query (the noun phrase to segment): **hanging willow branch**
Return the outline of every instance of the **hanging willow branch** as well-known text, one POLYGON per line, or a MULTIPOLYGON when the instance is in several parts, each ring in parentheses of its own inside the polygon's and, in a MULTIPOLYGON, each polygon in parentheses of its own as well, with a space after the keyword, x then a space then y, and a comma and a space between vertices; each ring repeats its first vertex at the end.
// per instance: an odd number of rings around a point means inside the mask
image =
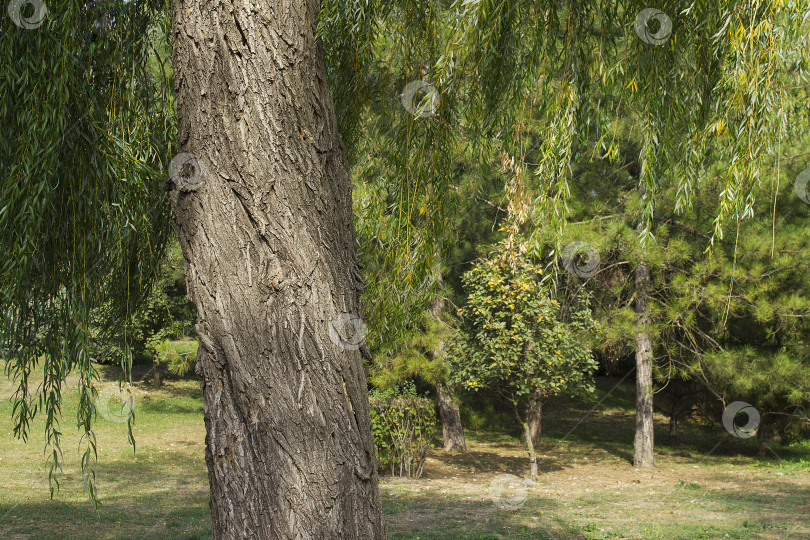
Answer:
MULTIPOLYGON (((126 354, 120 359, 125 383, 130 382, 129 319, 151 287, 171 225, 168 200, 160 188, 173 132, 166 74, 148 63, 160 28, 154 24, 165 5, 159 1, 98 2, 66 1, 48 4, 48 13, 38 28, 21 27, 8 17, 0 19, 0 53, 4 67, 0 75, 0 130, 5 144, 0 145, 0 247, 5 255, 0 270, 0 342, 8 376, 14 377, 14 436, 27 440, 31 421, 38 412, 44 415, 51 495, 57 490, 61 456, 60 412, 67 375, 75 373, 79 379, 78 427, 83 431, 80 449, 83 475, 90 497, 96 502, 95 475, 96 443, 92 428, 97 375, 92 355, 94 335, 90 319, 101 328, 101 338, 121 343, 126 354), (35 368, 44 374, 44 380, 32 380, 35 368)), ((134 442, 130 416, 129 439, 134 442)))

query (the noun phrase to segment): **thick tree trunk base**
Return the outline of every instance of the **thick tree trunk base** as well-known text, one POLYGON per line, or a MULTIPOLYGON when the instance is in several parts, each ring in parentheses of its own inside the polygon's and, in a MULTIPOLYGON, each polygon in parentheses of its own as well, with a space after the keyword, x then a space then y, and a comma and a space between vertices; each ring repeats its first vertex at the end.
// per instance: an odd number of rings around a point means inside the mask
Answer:
POLYGON ((202 380, 213 539, 385 539, 364 368, 355 336, 341 334, 343 323, 361 317, 362 278, 356 260, 351 185, 326 78, 322 52, 315 37, 319 0, 255 2, 172 0, 172 54, 177 102, 179 161, 171 176, 175 226, 186 263, 189 296, 197 307, 199 348, 196 370, 202 380))

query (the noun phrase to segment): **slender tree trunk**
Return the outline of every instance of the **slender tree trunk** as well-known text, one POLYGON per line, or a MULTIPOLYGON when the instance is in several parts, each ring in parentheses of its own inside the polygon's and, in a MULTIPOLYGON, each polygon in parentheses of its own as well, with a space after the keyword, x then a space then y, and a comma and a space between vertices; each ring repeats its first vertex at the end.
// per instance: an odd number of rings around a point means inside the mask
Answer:
POLYGON ((537 398, 530 403, 528 414, 529 431, 531 435, 531 440, 534 445, 539 445, 540 443, 542 428, 542 421, 543 399, 537 398))
POLYGON ((677 416, 671 416, 669 420, 669 438, 670 442, 676 442, 678 434, 677 429, 677 416))
POLYGON ((186 263, 189 296, 197 307, 200 346, 197 365, 205 402, 206 449, 214 539, 308 539, 345 538, 383 539, 384 533, 363 363, 353 338, 343 339, 329 328, 341 313, 360 315, 362 280, 356 263, 350 179, 326 82, 323 55, 314 36, 319 0, 246 2, 173 0, 172 4, 173 54, 180 151, 199 157, 182 168, 171 195, 176 227, 186 263))
POLYGON ((648 327, 649 321, 649 315, 648 294, 650 282, 650 270, 643 261, 638 263, 635 272, 636 314, 636 426, 634 445, 634 467, 654 467, 654 442, 652 368, 653 359, 651 341, 648 327))
MULTIPOLYGON (((538 470, 535 450, 531 435, 528 419, 524 420, 520 413, 520 408, 518 408, 517 404, 513 402, 513 411, 516 419, 523 429, 523 433, 522 438, 527 447, 529 455, 530 467, 530 477, 533 481, 538 475, 538 470)), ((523 411, 527 413, 529 411, 523 411)))
POLYGON ((677 441, 678 407, 681 397, 678 393, 677 382, 676 384, 675 379, 670 379, 671 391, 671 405, 669 419, 669 439, 670 443, 677 441))
POLYGON ((765 418, 763 414, 760 419, 760 422, 757 428, 756 434, 758 446, 758 450, 757 453, 759 457, 765 457, 767 453, 767 443, 769 439, 770 435, 768 427, 764 423, 765 418))
POLYGON ((452 393, 445 385, 441 383, 437 385, 438 403, 443 435, 443 442, 444 450, 448 452, 457 451, 466 452, 466 442, 458 405, 454 402, 452 393))
POLYGON ((538 474, 538 470, 535 450, 528 421, 523 422, 524 436, 526 440, 527 448, 529 453, 530 467, 530 478, 533 480, 537 478, 538 474))
POLYGON ((162 380, 159 361, 156 361, 153 367, 153 388, 161 388, 162 384, 162 380))

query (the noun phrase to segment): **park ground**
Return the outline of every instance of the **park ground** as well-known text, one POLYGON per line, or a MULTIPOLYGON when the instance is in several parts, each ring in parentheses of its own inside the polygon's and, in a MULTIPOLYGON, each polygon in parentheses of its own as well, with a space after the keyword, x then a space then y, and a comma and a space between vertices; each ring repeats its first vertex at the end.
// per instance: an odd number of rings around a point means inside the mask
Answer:
MULTIPOLYGON (((773 444, 768 458, 757 458, 753 441, 732 438, 721 426, 686 425, 678 444, 667 445, 664 417, 657 418, 656 469, 638 470, 632 467, 633 387, 627 380, 611 391, 618 379, 601 378, 594 398, 586 403, 560 399, 545 406, 544 442, 539 449, 540 475, 535 485, 494 482, 501 475, 525 476, 528 470, 527 456, 514 431, 485 429, 482 417, 472 417, 468 437, 469 453, 450 455, 438 449, 430 451, 422 479, 382 477, 381 489, 388 534, 391 539, 608 538, 727 538, 810 538, 810 444, 785 447, 773 444)), ((99 417, 96 429, 99 461, 96 472, 101 506, 94 509, 83 490, 77 449, 80 439, 74 423, 78 396, 74 380, 64 395, 61 489, 50 500, 40 418, 32 427, 28 445, 12 437, 11 413, 12 382, 0 375, 0 537, 4 539, 205 539, 210 537, 207 478, 204 456, 203 403, 198 381, 187 379, 167 380, 159 391, 138 382, 134 394, 136 451, 127 444, 126 424, 99 417)), ((117 385, 114 372, 106 371, 101 384, 111 390, 117 385)))

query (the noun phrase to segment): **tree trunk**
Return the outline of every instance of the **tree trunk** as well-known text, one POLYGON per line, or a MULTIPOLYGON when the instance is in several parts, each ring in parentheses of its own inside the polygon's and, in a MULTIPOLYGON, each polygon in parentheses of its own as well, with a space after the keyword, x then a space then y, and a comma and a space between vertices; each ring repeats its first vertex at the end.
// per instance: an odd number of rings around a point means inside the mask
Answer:
POLYGON ((524 436, 526 440, 527 448, 529 453, 530 465, 530 478, 533 480, 537 478, 538 474, 538 470, 535 450, 528 421, 523 423, 524 431, 524 436))
POLYGON ((649 315, 648 294, 650 282, 650 270, 643 261, 638 263, 635 272, 636 341, 636 427, 634 443, 634 467, 654 467, 653 444, 654 426, 653 422, 652 349, 648 326, 649 322, 649 315))
POLYGON ((677 379, 672 378, 669 382, 669 391, 671 398, 671 404, 669 418, 669 442, 673 444, 677 439, 678 409, 681 396, 678 392, 678 388, 677 379))
POLYGON ((767 453, 766 451, 767 447, 767 443, 769 439, 770 435, 769 431, 767 427, 763 422, 765 420, 764 416, 765 415, 761 416, 759 425, 757 426, 756 433, 758 447, 757 452, 758 457, 765 457, 767 453))
POLYGON ((162 381, 160 369, 160 363, 156 360, 153 367, 153 388, 161 388, 162 384, 162 381))
MULTIPOLYGON (((456 451, 467 452, 465 435, 458 405, 454 402, 452 390, 443 383, 436 384, 440 420, 442 427, 444 450, 448 452, 456 451)), ((432 317, 441 324, 445 324, 441 319, 440 315, 444 309, 445 303, 440 291, 442 282, 441 264, 436 269, 437 294, 429 304, 428 309, 432 317)), ((439 358, 444 348, 444 341, 440 341, 433 353, 434 358, 439 358)), ((441 255, 440 243, 437 247, 437 254, 441 255)))
POLYGON ((180 151, 197 156, 171 177, 175 184, 171 196, 176 228, 186 262, 189 297, 197 306, 200 347, 197 364, 205 403, 206 449, 214 539, 262 539, 385 538, 363 364, 354 338, 342 339, 340 329, 329 329, 342 313, 360 315, 361 277, 356 260, 350 180, 325 75, 323 55, 314 34, 320 1, 208 2, 172 1, 174 69, 180 151))
POLYGON ((669 442, 673 442, 677 441, 678 432, 677 431, 677 416, 671 415, 669 421, 669 442))
POLYGON ((542 399, 534 399, 530 404, 528 415, 529 432, 531 435, 531 440, 534 445, 539 445, 540 443, 542 427, 542 411, 543 403, 542 399))
POLYGON ((444 450, 448 452, 457 451, 466 452, 466 442, 458 405, 454 402, 452 394, 450 390, 441 383, 437 385, 438 403, 443 436, 443 440, 444 450))

